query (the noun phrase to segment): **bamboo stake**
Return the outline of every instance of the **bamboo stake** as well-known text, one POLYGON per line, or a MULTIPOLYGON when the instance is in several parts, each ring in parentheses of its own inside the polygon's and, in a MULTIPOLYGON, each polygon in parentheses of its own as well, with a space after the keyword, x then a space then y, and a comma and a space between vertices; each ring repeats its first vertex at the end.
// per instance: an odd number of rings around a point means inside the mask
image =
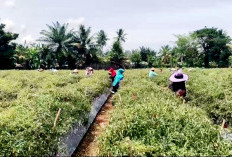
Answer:
POLYGON ((183 100, 183 104, 185 104, 185 102, 186 102, 184 98, 182 98, 183 100))
POLYGON ((120 102, 122 102, 122 100, 120 95, 119 93, 120 102))
POLYGON ((134 157, 133 156, 133 154, 131 141, 130 139, 129 144, 130 152, 130 156, 134 157))
POLYGON ((224 128, 225 123, 225 119, 223 119, 222 125, 221 128, 220 133, 221 135, 224 128))
POLYGON ((228 102, 227 96, 225 92, 224 93, 226 102, 228 102))
POLYGON ((126 139, 129 149, 128 147, 128 152, 130 157, 133 156, 132 146, 131 141, 129 137, 127 137, 126 139))
POLYGON ((52 130, 53 129, 54 131, 57 124, 58 120, 58 119, 61 113, 61 109, 60 107, 56 115, 56 116, 52 130))
POLYGON ((133 157, 133 154, 131 141, 129 138, 129 147, 130 155, 129 156, 133 157))

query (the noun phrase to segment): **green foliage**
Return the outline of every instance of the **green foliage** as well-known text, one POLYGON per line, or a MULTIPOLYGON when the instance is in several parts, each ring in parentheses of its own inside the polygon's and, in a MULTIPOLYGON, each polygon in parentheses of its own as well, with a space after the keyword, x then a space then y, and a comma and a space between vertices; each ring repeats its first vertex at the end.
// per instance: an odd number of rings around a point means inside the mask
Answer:
POLYGON ((134 63, 134 64, 137 69, 140 65, 141 61, 142 61, 141 56, 138 50, 134 50, 133 52, 132 50, 132 53, 130 57, 131 62, 134 63))
POLYGON ((231 109, 232 105, 231 98, 231 87, 232 81, 231 83, 232 76, 229 71, 229 69, 224 69, 200 70, 200 69, 191 74, 191 79, 188 84, 189 97, 190 101, 189 103, 194 106, 198 106, 205 110, 208 114, 208 116, 212 118, 215 123, 220 124, 221 124, 223 118, 231 124, 232 122, 232 114, 231 109))
POLYGON ((172 61, 171 63, 172 57, 171 50, 172 50, 170 46, 168 45, 164 45, 166 46, 162 46, 159 53, 161 54, 161 60, 164 67, 169 67, 174 65, 171 65, 172 61))
POLYGON ((69 55, 69 51, 72 46, 73 40, 73 32, 68 30, 68 24, 61 24, 58 22, 54 23, 53 22, 53 26, 47 25, 48 29, 49 30, 42 30, 40 34, 44 36, 42 37, 41 37, 40 41, 44 42, 55 54, 56 59, 59 65, 62 66, 65 62, 65 58, 69 55))
POLYGON ((44 36, 41 41, 45 42, 48 48, 46 48, 42 51, 42 55, 45 60, 42 60, 43 64, 47 64, 47 68, 53 66, 58 62, 60 66, 67 65, 71 68, 81 67, 90 65, 92 63, 98 63, 99 61, 98 55, 102 53, 102 49, 105 45, 107 40, 108 40, 104 31, 102 29, 98 34, 96 43, 94 40, 94 36, 91 36, 91 27, 86 28, 84 25, 80 25, 77 32, 72 31, 68 31, 68 25, 66 24, 62 25, 58 22, 51 26, 47 25, 49 29, 48 31, 44 30, 40 33, 44 36))
POLYGON ((123 29, 119 29, 117 32, 117 34, 116 41, 119 42, 125 42, 126 40, 126 35, 127 35, 123 29))
POLYGON ((126 39, 126 35, 123 29, 119 29, 116 33, 117 33, 117 37, 114 38, 116 39, 115 42, 113 44, 111 49, 109 53, 108 54, 111 64, 122 65, 125 60, 125 55, 123 51, 122 44, 126 39))
POLYGON ((180 35, 176 36, 178 40, 176 41, 176 45, 177 45, 173 50, 174 56, 177 60, 179 62, 183 65, 189 67, 202 67, 204 63, 203 62, 203 53, 198 50, 198 44, 194 36, 192 35, 187 36, 185 35, 180 35))
POLYGON ((97 42, 97 47, 98 47, 101 53, 99 54, 102 55, 103 55, 103 47, 106 46, 107 40, 109 40, 107 37, 106 32, 105 34, 104 30, 100 30, 97 35, 97 36, 96 40, 97 38, 96 44, 97 42))
POLYGON ((228 67, 228 59, 231 54, 231 52, 227 46, 225 45, 229 43, 230 43, 231 39, 223 30, 219 30, 216 28, 209 28, 205 27, 205 28, 195 31, 193 34, 197 39, 199 44, 200 44, 203 49, 204 57, 204 61, 205 67, 209 67, 209 62, 214 61, 218 64, 219 67, 228 67))
MULTIPOLYGON (((204 110, 214 123, 221 124, 223 118, 231 124, 232 122, 232 112, 230 109, 232 106, 232 104, 230 100, 232 96, 231 94, 231 86, 232 82, 231 80, 232 76, 229 69, 223 69, 225 68, 217 69, 209 69, 192 68, 184 70, 187 75, 189 75, 190 79, 187 83, 187 96, 188 104, 195 107, 199 107, 204 110)), ((155 82, 163 87, 167 87, 169 82, 167 80, 170 74, 166 71, 156 79, 155 82)))
POLYGON ((91 108, 91 103, 95 97, 102 93, 109 84, 108 76, 105 72, 101 71, 96 72, 92 77, 84 78, 84 71, 80 71, 78 75, 72 75, 70 71, 60 71, 56 74, 53 74, 49 71, 45 71, 41 73, 36 71, 0 71, 0 152, 0 156, 31 156, 52 155, 58 148, 59 143, 62 137, 68 133, 74 124, 81 123, 85 123, 88 117, 87 116, 91 108), (52 129, 56 114, 59 108, 61 108, 61 114, 55 130, 52 129))
POLYGON ((231 68, 232 66, 232 56, 229 56, 229 64, 231 68))
POLYGON ((0 24, 0 69, 6 69, 15 67, 13 65, 13 59, 14 51, 16 47, 16 45, 15 43, 11 43, 11 41, 17 39, 18 35, 18 34, 11 33, 9 32, 5 32, 4 27, 5 29, 5 25, 4 24, 0 24))
POLYGON ((49 68, 49 69, 53 67, 55 67, 56 60, 54 52, 52 52, 48 46, 44 45, 43 44, 40 48, 39 53, 40 63, 40 67, 43 68, 49 68))
POLYGON ((40 54, 39 56, 40 51, 40 47, 38 46, 33 46, 31 47, 22 45, 18 45, 16 48, 14 56, 15 63, 22 65, 24 68, 31 69, 38 69, 40 66, 40 54))
POLYGON ((84 25, 80 25, 80 26, 76 34, 74 34, 74 41, 78 44, 77 49, 77 57, 80 61, 81 59, 81 64, 84 65, 88 66, 89 65, 95 60, 98 60, 96 54, 97 51, 96 46, 93 40, 94 38, 95 37, 91 36, 91 29, 90 27, 86 28, 84 25))
POLYGON ((47 25, 48 29, 49 30, 42 30, 40 34, 44 36, 40 39, 40 40, 46 43, 49 48, 54 52, 58 63, 59 63, 60 66, 64 64, 63 58, 68 56, 69 50, 73 41, 73 33, 72 31, 68 31, 68 25, 66 24, 61 25, 59 22, 55 22, 57 23, 53 23, 53 26, 47 25))
MULTIPOLYGON (((106 33, 102 30, 95 34, 92 34, 91 27, 87 27, 83 25, 80 25, 77 31, 71 30, 68 29, 68 24, 61 24, 57 22, 52 25, 47 25, 48 29, 40 31, 42 36, 40 39, 45 45, 41 46, 34 44, 28 48, 24 45, 25 49, 20 47, 20 44, 15 52, 14 50, 16 45, 10 42, 11 41, 17 38, 17 34, 8 33, 3 31, 4 25, 0 25, 0 39, 2 39, 0 43, 1 48, 0 51, 0 68, 12 68, 15 63, 19 64, 23 64, 24 68, 30 69, 34 69, 40 66, 44 68, 58 67, 63 68, 83 68, 87 66, 92 66, 97 64, 97 67, 101 67, 100 63, 104 63, 105 65, 114 64, 123 65, 131 67, 131 63, 135 62, 136 57, 138 61, 138 55, 131 58, 125 55, 128 55, 123 52, 123 44, 126 40, 127 35, 123 29, 119 29, 116 33, 117 35, 111 49, 107 53, 103 52, 103 48, 105 47, 108 40, 106 33)), ((187 35, 176 35, 177 39, 174 48, 167 45, 161 47, 158 53, 150 48, 144 47, 140 47, 141 64, 139 65, 136 61, 136 67, 149 67, 153 66, 158 67, 204 67, 208 68, 221 67, 226 67, 230 66, 230 57, 232 53, 231 44, 230 46, 231 39, 223 30, 215 28, 209 28, 205 27, 205 28, 197 30, 187 35)))
POLYGON ((120 42, 119 41, 115 41, 109 54, 110 60, 113 64, 114 63, 121 64, 124 60, 125 59, 124 56, 123 49, 120 42))
POLYGON ((156 57, 156 52, 155 51, 150 49, 151 48, 140 47, 140 50, 141 60, 148 63, 148 66, 151 67, 154 61, 155 55, 156 57))
POLYGON ((175 96, 167 87, 169 82, 167 78, 171 75, 167 69, 163 73, 159 73, 159 77, 153 80, 148 80, 147 75, 149 70, 136 70, 126 71, 124 80, 119 91, 114 97, 113 102, 116 108, 109 125, 106 130, 106 134, 99 138, 101 155, 109 155, 120 156, 124 155, 137 156, 201 156, 224 155, 232 155, 231 144, 221 139, 219 134, 220 126, 215 125, 213 120, 208 111, 220 114, 221 118, 231 116, 229 108, 231 107, 230 98, 231 97, 228 84, 231 84, 230 77, 226 69, 222 71, 222 75, 218 77, 218 71, 195 69, 188 73, 190 76, 190 82, 187 82, 187 90, 188 102, 183 104, 181 99, 175 96), (224 99, 224 92, 226 92, 227 102, 224 99))

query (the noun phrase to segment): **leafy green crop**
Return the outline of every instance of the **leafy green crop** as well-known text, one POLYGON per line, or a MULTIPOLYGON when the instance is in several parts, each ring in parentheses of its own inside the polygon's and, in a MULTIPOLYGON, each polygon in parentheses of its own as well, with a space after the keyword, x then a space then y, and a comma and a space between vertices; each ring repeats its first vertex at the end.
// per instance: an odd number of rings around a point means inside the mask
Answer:
MULTIPOLYGON (((160 155, 165 156, 194 156, 198 155, 202 156, 211 155, 232 155, 231 143, 222 140, 219 133, 220 129, 218 125, 215 125, 209 113, 210 110, 215 113, 219 113, 225 116, 228 110, 225 112, 221 109, 231 105, 228 103, 222 103, 219 109, 212 110, 215 105, 214 102, 224 101, 221 91, 215 90, 220 84, 227 89, 219 88, 225 92, 229 87, 222 85, 231 83, 228 78, 225 81, 223 76, 231 77, 227 71, 222 69, 223 75, 221 79, 217 77, 217 70, 208 70, 196 69, 190 72, 186 71, 190 76, 190 80, 187 84, 188 96, 188 102, 183 104, 182 100, 176 97, 167 87, 169 83, 168 79, 171 73, 166 69, 163 73, 157 73, 160 75, 154 79, 148 79, 148 70, 126 70, 125 77, 119 92, 113 97, 113 103, 116 107, 112 118, 109 125, 106 130, 106 134, 99 138, 101 155, 112 155, 119 156, 123 155, 148 156, 156 156, 160 155), (213 103, 208 108, 203 106, 206 102, 208 104, 213 103), (208 80, 205 74, 210 75, 211 78, 208 80)), ((230 100, 228 95, 228 101, 230 100)))
MULTIPOLYGON (((187 83, 187 95, 188 105, 199 107, 206 111, 209 117, 217 124, 222 124, 222 118, 232 123, 232 109, 231 111, 232 105, 232 74, 230 73, 230 69, 200 69, 196 68, 191 70, 186 69, 185 72, 190 76, 190 80, 187 83)), ((167 71, 154 80, 156 84, 167 88, 169 82, 168 80, 170 73, 167 71)))
MULTIPOLYGON (((153 79, 148 78, 148 70, 126 70, 124 79, 117 94, 113 98, 113 103, 116 107, 109 125, 106 130, 106 134, 99 138, 101 151, 101 155, 164 155, 171 156, 184 155, 188 156, 203 155, 232 155, 231 143, 221 139, 219 132, 219 125, 223 118, 232 123, 232 113, 231 109, 232 105, 232 76, 229 69, 196 69, 190 70, 185 68, 183 72, 188 73, 190 79, 187 83, 187 103, 183 104, 181 99, 177 98, 168 88, 170 72, 166 69, 157 77, 153 79)), ((73 124, 86 122, 88 113, 91 107, 91 103, 95 97, 102 93, 105 87, 109 85, 108 75, 102 71, 97 71, 94 76, 88 78, 84 77, 84 70, 77 75, 71 75, 69 71, 63 71, 53 74, 48 71, 40 73, 36 71, 0 71, 0 155, 50 155, 57 150, 60 139, 64 135, 72 128, 73 124), (62 109, 56 129, 52 130, 54 119, 59 108, 62 109)))
POLYGON ((52 155, 58 148, 59 139, 66 134, 72 127, 76 123, 83 123, 88 119, 87 115, 91 108, 91 103, 95 97, 96 97, 104 91, 105 87, 109 86, 108 74, 103 71, 96 72, 93 77, 84 78, 84 71, 82 71, 77 75, 71 75, 69 71, 58 71, 58 73, 53 74, 49 71, 45 71, 41 73, 36 71, 10 71, 0 71, 0 155, 3 156, 8 155, 16 156, 39 155, 52 155), (59 108, 62 109, 56 129, 52 130, 53 125, 56 114, 59 108))

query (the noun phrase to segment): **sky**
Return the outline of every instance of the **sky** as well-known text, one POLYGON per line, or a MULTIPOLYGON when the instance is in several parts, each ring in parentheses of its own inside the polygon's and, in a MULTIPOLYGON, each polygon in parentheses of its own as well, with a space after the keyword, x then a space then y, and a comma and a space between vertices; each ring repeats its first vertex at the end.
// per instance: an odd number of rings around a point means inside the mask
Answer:
POLYGON ((83 1, 77 0, 0 0, 0 23, 6 24, 6 31, 9 31, 19 33, 19 37, 16 42, 21 43, 28 42, 26 43, 36 42, 41 36, 40 31, 47 28, 46 24, 52 25, 52 22, 69 23, 69 29, 74 28, 76 31, 81 23, 92 29, 92 35, 102 29, 105 31, 110 39, 107 44, 107 50, 111 47, 113 40, 116 35, 116 31, 121 28, 124 29, 127 35, 127 39, 123 46, 125 50, 137 49, 142 46, 149 47, 157 50, 162 46, 167 44, 174 45, 176 40, 175 35, 182 34, 187 34, 199 29, 206 27, 214 27, 225 30, 232 38, 232 0, 87 0, 83 1))

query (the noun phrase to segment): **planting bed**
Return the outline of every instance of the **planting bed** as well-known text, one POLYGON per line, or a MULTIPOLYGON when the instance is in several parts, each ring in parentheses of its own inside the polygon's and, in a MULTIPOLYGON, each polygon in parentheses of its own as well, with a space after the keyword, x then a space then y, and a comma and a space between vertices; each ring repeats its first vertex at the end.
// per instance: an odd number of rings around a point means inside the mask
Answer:
POLYGON ((101 136, 99 140, 100 144, 100 155, 152 155, 178 156, 181 155, 191 156, 200 155, 232 155, 232 144, 228 141, 221 138, 219 125, 223 118, 231 122, 231 78, 230 69, 185 69, 184 71, 189 74, 190 80, 187 84, 187 102, 183 104, 183 101, 175 96, 167 87, 169 83, 168 79, 171 73, 166 68, 163 73, 157 73, 160 75, 154 79, 148 79, 148 70, 127 70, 125 73, 125 78, 119 91, 114 97, 113 101, 115 109, 109 125, 106 129, 105 134, 101 136))
MULTIPOLYGON (((215 124, 221 124, 223 119, 232 124, 232 109, 231 111, 232 105, 232 69, 201 69, 197 68, 195 69, 185 69, 184 71, 190 76, 190 80, 187 83, 187 93, 188 91, 187 98, 189 105, 199 107, 207 112, 208 116, 212 119, 215 124)), ((170 74, 167 70, 161 75, 160 75, 158 79, 153 82, 164 87, 168 86, 169 82, 167 79, 170 74)))
POLYGON ((18 155, 22 156, 31 155, 53 155, 58 151, 60 143, 63 137, 73 128, 74 124, 88 124, 89 115, 91 108, 91 104, 96 97, 103 93, 105 88, 109 86, 109 80, 106 72, 102 71, 96 72, 93 77, 88 78, 84 77, 84 71, 82 71, 77 75, 71 75, 69 71, 59 71, 56 73, 52 73, 49 71, 45 71, 41 73, 37 71, 13 71, 0 71, 0 150, 0 155, 18 155), (55 129, 52 129, 57 112, 61 108, 61 112, 55 129))

